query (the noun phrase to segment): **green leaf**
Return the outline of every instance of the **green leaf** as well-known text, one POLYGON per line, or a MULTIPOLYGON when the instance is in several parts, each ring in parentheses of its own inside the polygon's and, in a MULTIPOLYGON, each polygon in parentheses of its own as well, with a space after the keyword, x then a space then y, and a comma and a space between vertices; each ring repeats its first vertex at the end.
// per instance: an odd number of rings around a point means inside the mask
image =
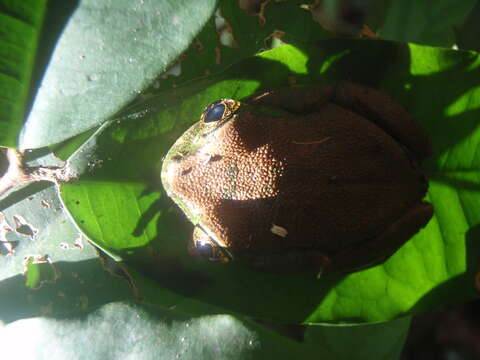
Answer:
POLYGON ((156 234, 156 220, 161 215, 155 205, 159 197, 158 193, 143 194, 144 188, 141 183, 117 182, 98 182, 89 181, 85 182, 78 182, 68 186, 70 197, 83 200, 77 200, 69 205, 76 208, 74 211, 80 224, 94 220, 98 225, 91 228, 87 234, 88 238, 97 239, 99 244, 108 244, 108 248, 118 249, 125 249, 145 246, 156 234), (96 215, 94 219, 90 218, 94 211, 96 215), (134 203, 130 201, 136 199, 134 203))
POLYGON ((277 38, 288 41, 314 42, 331 36, 319 24, 314 22, 309 11, 302 8, 300 3, 296 1, 268 2, 262 17, 263 21, 257 16, 253 16, 240 8, 238 2, 233 1, 220 1, 220 5, 215 14, 207 23, 190 46, 161 77, 155 80, 143 95, 150 96, 166 90, 169 90, 187 81, 200 78, 221 71, 247 57, 252 56, 262 49, 270 48, 277 38))
POLYGON ((25 286, 32 289, 37 289, 41 287, 45 282, 55 282, 59 276, 55 268, 49 261, 48 257, 44 256, 30 256, 23 260, 24 262, 26 270, 25 272, 26 280, 25 286))
POLYGON ((170 307, 171 296, 167 302, 153 294, 163 288, 178 295, 178 310, 193 312, 198 301, 228 310, 280 322, 315 323, 327 321, 384 321, 444 304, 466 300, 475 296, 473 277, 477 267, 474 255, 477 248, 474 239, 480 232, 479 124, 480 91, 476 82, 480 69, 480 62, 476 53, 380 41, 330 40, 308 47, 283 46, 243 61, 220 74, 167 91, 139 106, 148 109, 153 102, 169 103, 167 110, 144 117, 123 118, 90 140, 96 144, 95 152, 79 151, 70 160, 92 159, 97 166, 84 175, 77 184, 62 184, 61 190, 62 199, 82 231, 89 235, 102 233, 91 240, 126 259, 133 269, 139 270, 155 279, 159 284, 139 285, 140 292, 148 293, 147 299, 170 307), (185 248, 192 228, 174 205, 162 195, 154 205, 154 197, 141 199, 149 192, 145 180, 157 176, 162 156, 187 127, 197 119, 203 108, 215 99, 228 97, 241 99, 258 91, 296 83, 304 84, 322 81, 340 81, 344 78, 383 90, 406 107, 432 137, 435 154, 425 166, 430 179, 428 199, 434 205, 435 215, 428 225, 384 264, 343 277, 331 276, 316 280, 314 274, 282 276, 251 271, 233 264, 207 263, 189 256, 185 248), (111 193, 118 193, 122 203, 111 200, 111 193), (145 235, 150 241, 147 246, 137 247, 145 242, 145 235), (191 97, 192 87, 200 92, 191 97), (116 217, 129 221, 115 222, 116 217))
POLYGON ((134 295, 125 280, 106 271, 95 250, 84 236, 79 234, 61 207, 55 187, 46 183, 36 183, 19 189, 0 199, 0 321, 10 322, 21 318, 70 312, 97 306, 115 300, 129 298, 134 295))
MULTIPOLYGON (((427 0, 389 0, 388 6, 383 15, 382 19, 376 19, 380 24, 377 31, 381 38, 391 40, 450 47, 455 43, 455 37, 454 30, 464 23, 463 22, 476 3, 476 0, 468 0, 459 2, 455 2, 450 0, 438 0, 434 2, 427 0)), ((383 3, 379 6, 385 6, 383 3)))
POLYGON ((480 2, 477 1, 475 6, 466 18, 463 24, 455 29, 456 37, 456 42, 459 48, 464 49, 469 49, 477 51, 480 51, 480 45, 477 40, 480 35, 480 25, 478 21, 480 14, 480 2))
POLYGON ((281 39, 287 42, 297 41, 311 43, 320 40, 332 37, 332 34, 328 32, 312 19, 312 15, 308 9, 305 9, 304 3, 297 1, 285 1, 264 3, 264 7, 261 14, 253 15, 256 12, 251 12, 241 9, 238 2, 233 2, 226 0, 222 0, 220 8, 238 48, 245 52, 254 53, 261 49, 268 48, 273 36, 281 39))
POLYGON ((2 341, 2 354, 8 358, 35 359, 99 359, 103 360, 128 358, 143 359, 267 359, 303 359, 322 358, 343 360, 380 359, 390 360, 398 358, 409 324, 409 319, 401 319, 390 323, 365 326, 312 326, 305 329, 298 328, 296 332, 301 336, 304 331, 304 339, 300 341, 280 334, 246 319, 237 318, 227 314, 207 315, 196 317, 187 316, 180 313, 132 303, 111 303, 88 313, 79 313, 59 318, 40 317, 18 321, 5 326, 0 326, 0 337, 2 341), (358 343, 358 347, 344 345, 358 343))
POLYGON ((189 45, 193 38, 200 30, 211 15, 216 4, 216 0, 171 0, 159 2, 154 0, 146 0, 139 2, 124 0, 101 2, 93 0, 81 0, 71 16, 56 45, 31 112, 23 129, 20 144, 21 148, 36 148, 55 144, 101 124, 132 100, 167 68, 189 45))
POLYGON ((16 147, 18 134, 24 120, 26 106, 28 98, 29 87, 38 41, 46 6, 46 0, 24 0, 20 1, 10 0, 0 0, 0 21, 2 25, 0 29, 0 140, 0 146, 16 147))

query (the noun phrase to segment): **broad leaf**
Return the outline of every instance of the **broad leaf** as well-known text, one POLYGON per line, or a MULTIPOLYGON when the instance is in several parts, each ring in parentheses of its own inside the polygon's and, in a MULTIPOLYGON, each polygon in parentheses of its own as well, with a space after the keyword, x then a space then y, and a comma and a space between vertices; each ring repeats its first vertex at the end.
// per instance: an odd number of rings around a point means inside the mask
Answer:
MULTIPOLYGON (((178 294, 183 311, 191 311, 196 300, 232 311, 283 322, 376 321, 393 319, 403 314, 421 311, 443 304, 468 299, 476 295, 473 289, 473 276, 476 269, 475 249, 480 227, 480 202, 478 109, 480 105, 480 94, 475 80, 479 75, 480 63, 477 54, 413 45, 400 45, 382 41, 332 40, 322 42, 317 46, 299 48, 284 46, 239 63, 223 73, 163 93, 139 106, 149 110, 157 102, 170 104, 166 110, 143 118, 122 119, 94 137, 97 148, 95 153, 79 152, 69 160, 88 157, 95 167, 75 184, 64 184, 61 191, 63 200, 82 231, 99 245, 127 259, 132 269, 140 270, 157 280, 158 286, 178 294), (204 107, 215 99, 229 97, 241 99, 263 89, 322 81, 338 81, 347 79, 384 90, 408 109, 432 137, 435 154, 424 167, 430 179, 428 199, 434 205, 435 215, 426 228, 405 245, 384 264, 345 277, 331 276, 316 280, 314 274, 299 276, 279 276, 251 271, 232 264, 214 264, 192 259, 185 249, 192 228, 169 200, 162 195, 157 199, 148 189, 144 179, 158 177, 160 160, 176 138, 198 117, 204 107), (191 97, 192 87, 200 91, 191 97)), ((162 297, 153 296, 152 301, 162 304, 162 297)))
POLYGON ((315 326, 297 329, 298 339, 284 337, 275 332, 246 319, 239 319, 226 314, 191 317, 172 311, 167 311, 150 306, 140 306, 134 303, 112 303, 87 313, 74 313, 67 316, 52 318, 41 317, 21 320, 0 328, 0 343, 2 347, 2 354, 8 358, 61 360, 59 359, 97 359, 101 360, 133 358, 138 359, 264 359, 268 358, 281 359, 300 359, 323 358, 343 360, 349 359, 358 360, 370 358, 389 360, 396 359, 403 344, 410 319, 401 319, 391 323, 358 327, 344 326, 315 326), (358 345, 354 354, 351 347, 344 346, 345 343, 358 345))
POLYGON ((23 123, 29 90, 29 86, 34 63, 39 36, 41 29, 46 6, 46 0, 26 0, 18 1, 0 0, 0 7, 0 95, 0 146, 15 147, 17 143, 18 133, 23 123))
POLYGON ((125 280, 106 271, 96 252, 88 240, 79 233, 68 219, 59 202, 56 188, 49 183, 36 183, 16 191, 0 200, 0 321, 10 322, 21 318, 45 315, 52 315, 83 310, 119 299, 132 298, 134 294, 125 280))
POLYGON ((139 92, 149 85, 184 51, 212 14, 216 4, 215 0, 194 1, 190 0, 173 0, 163 1, 147 0, 136 2, 121 0, 99 2, 94 0, 81 0, 75 9, 58 40, 34 103, 32 110, 24 127, 20 141, 21 148, 36 148, 58 143, 102 123, 135 98, 139 92))
POLYGON ((390 0, 385 3, 378 1, 374 2, 375 6, 384 7, 383 14, 374 20, 378 25, 377 34, 384 39, 409 42, 432 45, 449 47, 455 44, 455 29, 461 26, 465 19, 474 6, 476 2, 475 0, 468 0, 460 2, 456 2, 449 0, 438 0, 434 2, 427 0, 390 0))

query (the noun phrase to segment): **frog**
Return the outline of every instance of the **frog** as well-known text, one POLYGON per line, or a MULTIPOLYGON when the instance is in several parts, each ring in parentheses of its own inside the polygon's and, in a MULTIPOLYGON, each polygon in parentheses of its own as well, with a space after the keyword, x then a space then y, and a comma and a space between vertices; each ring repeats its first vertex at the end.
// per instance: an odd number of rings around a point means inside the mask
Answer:
POLYGON ((292 273, 311 271, 349 273, 384 262, 429 222, 433 215, 433 206, 424 200, 429 186, 421 164, 433 152, 430 138, 408 111, 384 92, 358 83, 344 81, 337 83, 324 83, 283 87, 264 91, 242 100, 226 99, 216 100, 205 108, 200 117, 173 145, 164 158, 161 171, 161 180, 168 196, 177 204, 194 226, 193 235, 187 246, 192 255, 219 263, 233 262, 257 271, 292 273))

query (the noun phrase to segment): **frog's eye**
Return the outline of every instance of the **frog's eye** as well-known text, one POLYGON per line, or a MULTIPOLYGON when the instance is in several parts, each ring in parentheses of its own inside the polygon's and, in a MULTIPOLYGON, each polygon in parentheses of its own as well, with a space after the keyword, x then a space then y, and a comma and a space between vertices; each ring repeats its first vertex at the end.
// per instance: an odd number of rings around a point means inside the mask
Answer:
POLYGON ((209 261, 220 262, 227 262, 231 260, 232 256, 226 250, 215 245, 209 242, 206 242, 202 240, 194 240, 189 247, 189 251, 192 255, 201 257, 209 261))
POLYGON ((200 120, 204 123, 224 122, 226 120, 232 117, 233 114, 237 111, 240 106, 240 102, 230 99, 221 99, 223 100, 218 100, 210 104, 204 111, 200 120))
POLYGON ((194 230, 191 240, 188 244, 188 252, 192 255, 197 257, 201 257, 205 259, 210 261, 223 262, 227 262, 233 260, 233 256, 226 248, 219 245, 213 240, 201 226, 197 225, 194 230))
POLYGON ((225 104, 222 103, 220 99, 211 104, 205 111, 203 120, 205 123, 214 122, 222 119, 226 109, 225 104))
POLYGON ((196 253, 197 254, 205 259, 210 260, 215 259, 215 252, 213 247, 210 243, 206 243, 201 241, 196 241, 195 245, 195 249, 196 253))

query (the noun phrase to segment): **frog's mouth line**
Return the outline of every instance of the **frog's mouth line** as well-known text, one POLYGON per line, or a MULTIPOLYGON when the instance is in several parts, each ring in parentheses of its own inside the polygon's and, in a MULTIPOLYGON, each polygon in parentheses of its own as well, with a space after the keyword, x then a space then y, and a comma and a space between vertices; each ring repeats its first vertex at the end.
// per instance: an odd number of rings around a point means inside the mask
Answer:
POLYGON ((210 129, 206 125, 208 125, 209 124, 202 123, 203 131, 202 129, 202 134, 201 136, 205 138, 215 132, 222 127, 227 123, 230 121, 234 120, 238 115, 237 113, 233 113, 232 115, 214 124, 216 125, 210 129))

